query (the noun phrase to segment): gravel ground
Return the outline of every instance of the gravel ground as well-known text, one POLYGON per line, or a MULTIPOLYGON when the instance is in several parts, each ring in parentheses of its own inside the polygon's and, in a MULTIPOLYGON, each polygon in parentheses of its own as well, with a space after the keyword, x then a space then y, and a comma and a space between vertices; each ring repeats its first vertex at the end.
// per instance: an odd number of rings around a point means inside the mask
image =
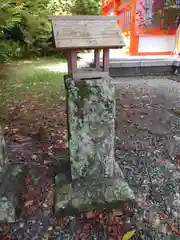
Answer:
POLYGON ((180 105, 180 84, 170 78, 164 77, 147 77, 145 78, 140 78, 116 79, 117 108, 116 131, 117 136, 116 155, 118 161, 124 173, 125 177, 136 194, 136 198, 138 205, 135 216, 137 225, 146 229, 153 234, 154 239, 179 239, 179 236, 169 231, 170 226, 173 221, 178 230, 180 223, 180 188, 179 184, 180 176, 179 156, 180 144, 179 126, 180 120, 178 113, 180 105))

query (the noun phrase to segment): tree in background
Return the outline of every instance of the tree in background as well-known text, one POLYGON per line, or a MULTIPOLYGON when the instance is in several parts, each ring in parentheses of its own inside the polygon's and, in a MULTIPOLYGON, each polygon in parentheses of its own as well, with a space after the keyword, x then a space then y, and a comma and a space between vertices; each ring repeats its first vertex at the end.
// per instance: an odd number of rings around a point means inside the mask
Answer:
POLYGON ((168 13, 169 16, 173 16, 174 17, 176 21, 175 20, 177 28, 176 34, 175 47, 173 53, 174 56, 178 55, 178 45, 180 34, 180 1, 178 0, 167 0, 166 3, 166 5, 168 13))
POLYGON ((154 23, 158 22, 157 19, 160 19, 161 27, 163 29, 166 31, 167 30, 170 28, 174 27, 177 29, 176 34, 176 39, 175 48, 173 52, 173 54, 177 55, 177 51, 178 39, 180 31, 180 1, 178 0, 163 0, 163 5, 158 7, 157 8, 159 1, 156 0, 155 3, 155 10, 154 19, 154 23))
POLYGON ((99 0, 74 0, 73 2, 71 11, 73 15, 100 15, 101 3, 101 1, 99 0))
POLYGON ((16 44, 11 41, 11 44, 10 43, 5 41, 5 37, 4 30, 7 29, 7 30, 13 28, 15 24, 18 24, 21 20, 20 14, 21 8, 23 6, 19 5, 18 7, 13 6, 13 4, 9 1, 4 1, 0 0, 0 63, 2 63, 7 59, 10 57, 10 52, 13 50, 15 54, 15 51, 16 53, 18 46, 17 48, 16 44), (10 46, 12 47, 8 46, 9 45, 12 45, 10 46), (10 50, 11 47, 11 51, 10 50))
MULTIPOLYGON (((178 8, 177 7, 177 0, 155 0, 153 1, 147 1, 144 3, 142 2, 140 3, 143 8, 145 12, 144 18, 143 16, 141 19, 140 26, 143 27, 156 26, 161 28, 162 29, 166 30, 171 27, 177 25, 175 26, 179 25, 177 23, 178 16, 180 15, 180 9, 178 8)), ((140 12, 136 13, 139 14, 142 16, 142 13, 140 12)))
POLYGON ((49 44, 51 44, 52 40, 51 26, 47 16, 56 15, 99 15, 100 11, 100 0, 32 0, 0 0, 0 61, 3 62, 10 59, 23 57, 27 58, 33 56, 40 56, 47 51, 49 44))
POLYGON ((45 1, 37 0, 33 1, 29 0, 15 0, 17 1, 9 0, 0 0, 0 19, 1 37, 0 41, 1 59, 5 57, 7 59, 17 57, 25 56, 33 54, 38 54, 43 45, 47 40, 50 36, 50 26, 48 22, 47 17, 50 12, 54 12, 49 3, 49 0, 43 0, 45 1))
POLYGON ((55 1, 59 3, 58 14, 61 15, 100 15, 101 4, 101 0, 57 0, 55 1))
POLYGON ((141 17, 143 15, 140 11, 136 13, 140 16, 139 28, 140 26, 148 31, 151 31, 151 27, 156 27, 161 29, 165 31, 165 33, 168 29, 177 28, 176 45, 174 52, 175 54, 177 47, 178 41, 178 37, 180 33, 180 0, 154 0, 156 1, 151 1, 152 6, 149 6, 149 2, 146 1, 147 4, 141 3, 142 6, 145 12, 145 16, 145 17, 141 17), (146 16, 150 16, 148 19, 146 16))

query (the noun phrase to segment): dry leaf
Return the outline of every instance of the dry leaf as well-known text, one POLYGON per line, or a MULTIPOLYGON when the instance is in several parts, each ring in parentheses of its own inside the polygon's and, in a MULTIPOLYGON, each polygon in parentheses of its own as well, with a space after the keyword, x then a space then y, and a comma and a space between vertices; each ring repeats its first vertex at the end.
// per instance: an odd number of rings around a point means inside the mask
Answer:
POLYGON ((32 160, 37 160, 37 155, 33 154, 31 157, 32 160))
POLYGON ((53 156, 53 153, 49 151, 48 150, 48 155, 51 156, 53 156))
POLYGON ((120 217, 123 216, 123 212, 120 210, 113 210, 113 215, 118 216, 116 217, 120 217))
POLYGON ((102 213, 99 214, 99 219, 103 219, 104 217, 102 213))
POLYGON ((122 238, 119 239, 121 240, 131 240, 131 238, 135 235, 136 231, 135 229, 133 230, 131 230, 125 233, 122 238))
POLYGON ((85 212, 85 217, 88 219, 94 218, 96 215, 96 213, 92 212, 87 212, 86 214, 85 212))
POLYGON ((26 185, 29 185, 31 181, 31 178, 28 176, 26 176, 25 181, 26 185))
POLYGON ((28 207, 33 205, 34 201, 35 200, 30 200, 26 202, 25 203, 25 207, 28 207))

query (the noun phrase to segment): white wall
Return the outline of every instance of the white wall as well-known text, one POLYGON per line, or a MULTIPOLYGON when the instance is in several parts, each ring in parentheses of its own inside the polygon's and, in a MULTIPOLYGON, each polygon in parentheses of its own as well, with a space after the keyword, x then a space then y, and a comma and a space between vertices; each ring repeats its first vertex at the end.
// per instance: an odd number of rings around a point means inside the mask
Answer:
POLYGON ((175 46, 175 36, 141 36, 140 35, 139 40, 138 52, 166 52, 173 51, 175 46))

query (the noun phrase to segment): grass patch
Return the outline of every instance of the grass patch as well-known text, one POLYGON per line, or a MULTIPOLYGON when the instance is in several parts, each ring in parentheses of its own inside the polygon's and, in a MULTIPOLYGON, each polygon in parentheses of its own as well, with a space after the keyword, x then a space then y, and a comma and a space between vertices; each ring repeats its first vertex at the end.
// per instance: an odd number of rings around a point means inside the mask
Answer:
POLYGON ((66 128, 67 126, 64 84, 63 75, 65 74, 67 66, 65 62, 60 62, 60 59, 42 59, 29 61, 11 62, 13 63, 3 66, 0 70, 0 125, 2 125, 5 139, 10 144, 9 155, 10 153, 9 159, 16 162, 29 161, 38 161, 44 163, 44 160, 51 158, 48 156, 57 156, 62 155, 62 149, 64 152, 67 148, 66 140, 67 134, 66 128), (18 144, 18 149, 16 144, 18 144))
POLYGON ((23 100, 26 101, 30 101, 35 98, 38 101, 45 103, 52 103, 52 102, 56 103, 60 102, 60 100, 64 99, 64 87, 63 78, 64 72, 60 72, 61 68, 61 63, 59 59, 53 59, 41 59, 32 61, 28 61, 14 62, 8 65, 5 72, 0 76, 0 85, 1 83, 0 92, 0 111, 6 112, 8 106, 12 106, 23 100))

